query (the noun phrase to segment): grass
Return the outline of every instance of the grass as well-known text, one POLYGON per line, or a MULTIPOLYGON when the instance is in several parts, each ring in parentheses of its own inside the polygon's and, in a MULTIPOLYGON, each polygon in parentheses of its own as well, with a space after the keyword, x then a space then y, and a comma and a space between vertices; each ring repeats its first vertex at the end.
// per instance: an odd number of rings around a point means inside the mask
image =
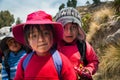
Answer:
POLYGON ((94 12, 92 16, 93 16, 91 20, 92 20, 90 24, 89 30, 87 34, 87 40, 90 42, 92 38, 93 35, 101 28, 100 25, 109 21, 114 14, 114 10, 111 8, 102 8, 99 10, 94 12))
POLYGON ((101 74, 102 75, 98 77, 101 77, 101 80, 105 80, 103 79, 110 80, 116 80, 120 79, 120 75, 119 77, 120 73, 120 45, 115 45, 117 46, 109 45, 111 46, 107 46, 109 47, 105 49, 105 56, 103 56, 100 62, 101 62, 99 66, 99 70, 101 74))

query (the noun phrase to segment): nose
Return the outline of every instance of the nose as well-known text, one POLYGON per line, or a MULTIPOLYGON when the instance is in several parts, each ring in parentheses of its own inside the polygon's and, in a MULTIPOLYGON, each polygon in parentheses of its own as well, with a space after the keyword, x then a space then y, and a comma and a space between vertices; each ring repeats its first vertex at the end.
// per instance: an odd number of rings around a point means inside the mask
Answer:
POLYGON ((38 38, 38 41, 43 42, 44 41, 44 37, 41 33, 38 38))
POLYGON ((68 34, 71 34, 72 33, 72 29, 70 28, 68 28, 67 31, 68 34))

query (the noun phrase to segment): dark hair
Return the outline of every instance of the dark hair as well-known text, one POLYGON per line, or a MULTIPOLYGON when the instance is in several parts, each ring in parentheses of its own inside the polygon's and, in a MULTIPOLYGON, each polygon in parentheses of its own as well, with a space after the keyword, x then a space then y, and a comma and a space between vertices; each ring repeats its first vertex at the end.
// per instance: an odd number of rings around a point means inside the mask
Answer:
MULTIPOLYGON (((27 24, 29 25, 25 25, 24 29, 24 33, 25 37, 24 35, 25 41, 27 46, 29 46, 28 38, 30 37, 30 31, 34 32, 33 31, 33 28, 36 28, 37 29, 39 33, 41 33, 40 24, 27 24)), ((47 29, 52 31, 53 35, 54 38, 54 30, 53 25, 49 24, 45 24, 45 25, 47 29)))

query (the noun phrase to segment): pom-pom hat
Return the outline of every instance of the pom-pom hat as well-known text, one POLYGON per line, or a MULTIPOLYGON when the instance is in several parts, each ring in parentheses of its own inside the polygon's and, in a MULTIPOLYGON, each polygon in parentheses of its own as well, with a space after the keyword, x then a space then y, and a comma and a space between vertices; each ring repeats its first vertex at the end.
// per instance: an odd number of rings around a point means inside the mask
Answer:
POLYGON ((57 13, 55 19, 56 21, 62 23, 63 27, 64 26, 68 23, 70 22, 77 23, 78 24, 80 28, 79 27, 79 32, 81 36, 80 37, 81 40, 85 40, 86 36, 84 30, 82 28, 82 22, 81 17, 78 11, 75 9, 71 7, 66 7, 68 8, 64 8, 57 13))

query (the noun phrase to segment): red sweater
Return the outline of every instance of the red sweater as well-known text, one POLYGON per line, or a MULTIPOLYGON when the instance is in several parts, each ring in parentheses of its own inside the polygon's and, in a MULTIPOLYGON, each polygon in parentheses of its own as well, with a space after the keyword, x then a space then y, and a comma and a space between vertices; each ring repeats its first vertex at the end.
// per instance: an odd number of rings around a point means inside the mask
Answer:
MULTIPOLYGON (((75 67, 79 67, 81 63, 82 64, 83 64, 81 60, 80 62, 81 56, 77 47, 77 44, 75 42, 70 44, 71 45, 65 45, 65 43, 61 41, 62 42, 58 44, 58 50, 64 54, 66 56, 67 56, 73 65, 75 67)), ((87 66, 83 66, 85 67, 89 70, 91 74, 93 74, 97 71, 98 67, 98 62, 99 64, 98 58, 94 50, 91 45, 87 42, 86 43, 86 58, 88 62, 87 66)))
MULTIPOLYGON (((23 58, 21 60, 18 66, 15 78, 13 79, 16 80, 59 80, 58 74, 54 65, 53 58, 52 60, 52 55, 50 54, 46 56, 37 56, 35 53, 30 60, 26 68, 26 70, 23 70, 22 65, 23 61, 26 56, 23 58)), ((65 56, 60 53, 60 54, 62 61, 62 68, 61 72, 62 80, 76 80, 76 75, 72 66, 70 62, 65 56)))

